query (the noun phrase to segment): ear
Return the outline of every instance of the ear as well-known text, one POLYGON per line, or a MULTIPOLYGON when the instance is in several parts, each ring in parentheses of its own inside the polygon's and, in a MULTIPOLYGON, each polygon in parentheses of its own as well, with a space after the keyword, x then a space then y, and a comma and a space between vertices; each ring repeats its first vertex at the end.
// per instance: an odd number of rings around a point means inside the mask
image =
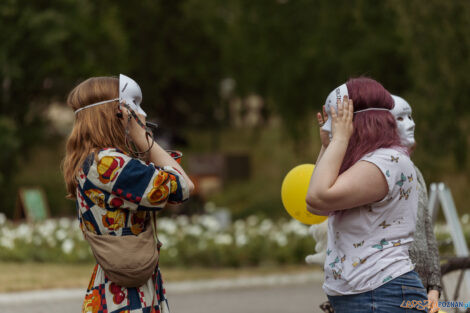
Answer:
POLYGON ((116 113, 115 113, 118 118, 121 119, 123 118, 123 114, 121 109, 121 105, 119 103, 118 106, 116 108, 116 113))

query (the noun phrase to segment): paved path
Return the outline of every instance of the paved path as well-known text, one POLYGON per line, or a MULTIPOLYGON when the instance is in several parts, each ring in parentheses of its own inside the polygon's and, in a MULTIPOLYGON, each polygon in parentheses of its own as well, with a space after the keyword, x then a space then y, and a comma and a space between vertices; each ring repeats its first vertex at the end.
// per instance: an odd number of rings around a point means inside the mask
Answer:
MULTIPOLYGON (((203 280, 173 283, 167 283, 166 287, 172 313, 237 313, 241 312, 252 313, 320 313, 319 304, 327 299, 321 288, 323 276, 321 272, 309 272, 295 275, 276 275, 234 279, 203 280)), ((63 289, 61 290, 53 290, 0 294, 0 313, 69 313, 80 312, 84 294, 84 290, 78 289, 63 289)), ((453 294, 452 287, 458 279, 458 272, 445 276, 445 282, 449 289, 449 294, 453 294)), ((466 302, 470 301, 470 292, 464 289, 459 300, 466 302)))
POLYGON ((316 313, 321 311, 317 306, 326 299, 319 283, 310 284, 302 284, 287 286, 254 287, 250 288, 195 293, 183 295, 170 295, 170 302, 172 313, 238 313, 242 312, 259 313, 316 313))
MULTIPOLYGON (((317 305, 326 300, 326 298, 321 288, 322 273, 314 272, 294 275, 276 275, 235 279, 210 280, 174 283, 168 283, 166 287, 172 313, 237 313, 241 312, 254 313, 292 313, 321 312, 317 305)), ((45 313, 80 312, 84 290, 72 289, 70 290, 54 290, 8 294, 0 294, 0 313, 45 313)))

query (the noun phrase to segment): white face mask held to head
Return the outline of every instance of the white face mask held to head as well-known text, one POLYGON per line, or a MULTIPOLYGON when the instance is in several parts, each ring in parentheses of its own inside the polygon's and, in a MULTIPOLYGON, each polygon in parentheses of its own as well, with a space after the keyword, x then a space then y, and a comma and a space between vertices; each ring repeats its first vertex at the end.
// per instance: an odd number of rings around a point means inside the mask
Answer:
MULTIPOLYGON (((133 156, 141 158, 153 147, 154 141, 154 134, 158 126, 156 123, 147 122, 144 124, 137 115, 138 114, 147 117, 146 112, 142 109, 140 105, 142 101, 142 93, 139 85, 134 80, 127 76, 120 74, 119 79, 119 98, 111 99, 87 105, 76 110, 75 114, 83 110, 99 105, 116 101, 119 101, 119 105, 120 111, 123 107, 129 110, 128 123, 132 118, 144 131, 145 129, 146 137, 151 143, 147 150, 141 151, 135 149, 131 139, 129 129, 126 127, 126 134, 125 138, 127 147, 133 156)), ((121 114, 120 118, 122 118, 121 114)))
MULTIPOLYGON (((328 118, 324 125, 321 128, 321 129, 330 133, 330 140, 332 136, 331 133, 331 120, 332 122, 331 113, 331 108, 332 106, 337 113, 337 101, 343 101, 344 96, 347 96, 349 98, 348 90, 346 84, 342 84, 331 92, 328 96, 325 102, 325 110, 328 116, 328 118)), ((355 111, 354 114, 362 112, 371 111, 391 111, 384 108, 368 108, 361 110, 355 111)))
POLYGON ((331 128, 332 130, 331 123, 332 120, 331 115, 331 108, 332 106, 337 113, 337 100, 342 101, 345 95, 349 98, 349 96, 346 84, 342 84, 342 85, 333 90, 328 96, 325 102, 325 110, 328 116, 328 118, 324 125, 320 128, 325 131, 329 132, 331 138, 331 128))
POLYGON ((78 109, 75 112, 75 114, 85 109, 110 102, 119 101, 119 103, 123 103, 127 104, 130 108, 139 114, 147 118, 147 115, 140 105, 142 101, 142 93, 139 85, 132 79, 126 75, 120 74, 119 77, 119 98, 111 99, 91 104, 78 109))

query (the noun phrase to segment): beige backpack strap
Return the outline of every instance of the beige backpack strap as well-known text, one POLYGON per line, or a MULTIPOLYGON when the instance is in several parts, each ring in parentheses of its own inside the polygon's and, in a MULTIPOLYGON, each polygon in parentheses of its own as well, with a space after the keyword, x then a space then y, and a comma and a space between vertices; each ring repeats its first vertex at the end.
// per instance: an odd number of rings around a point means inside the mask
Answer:
POLYGON ((81 220, 81 226, 80 228, 85 239, 86 240, 87 240, 87 236, 86 233, 88 230, 82 213, 80 207, 78 207, 79 215, 79 216, 81 220))
POLYGON ((157 233, 157 221, 156 215, 157 217, 157 212, 153 211, 150 212, 151 224, 153 229, 153 233, 156 244, 157 242, 157 247, 159 251, 160 249, 160 248, 162 245, 163 244, 159 241, 157 233))

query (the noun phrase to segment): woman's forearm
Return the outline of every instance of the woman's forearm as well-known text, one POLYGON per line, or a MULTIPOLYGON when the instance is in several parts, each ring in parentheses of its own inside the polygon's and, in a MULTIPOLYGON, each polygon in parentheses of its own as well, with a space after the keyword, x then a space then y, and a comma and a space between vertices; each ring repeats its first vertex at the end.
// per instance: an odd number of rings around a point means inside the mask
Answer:
POLYGON ((348 143, 347 141, 343 139, 333 138, 333 139, 328 146, 320 156, 313 173, 311 179, 307 194, 307 200, 311 206, 317 198, 322 198, 335 182, 338 176, 341 165, 345 155, 348 143))
POLYGON ((310 213, 321 216, 329 216, 329 212, 327 212, 317 209, 314 208, 307 203, 307 209, 310 213))
MULTIPOLYGON (((185 180, 188 186, 190 193, 194 189, 194 185, 188 176, 183 169, 164 149, 160 147, 157 142, 154 142, 152 147, 149 152, 149 161, 160 167, 170 166, 178 170, 181 174, 185 180)), ((151 142, 147 142, 145 134, 140 135, 142 136, 137 136, 138 140, 134 140, 138 148, 143 151, 147 150, 151 142)))
POLYGON ((163 167, 164 166, 170 166, 178 170, 186 181, 191 192, 194 188, 194 185, 179 163, 174 160, 168 153, 155 142, 152 148, 149 153, 150 153, 149 159, 157 166, 163 167))
MULTIPOLYGON (((307 206, 307 210, 311 213, 318 215, 326 216, 329 214, 321 211, 313 207, 307 202, 306 204, 307 206)), ((323 155, 326 148, 322 144, 322 146, 317 158, 316 164, 318 164, 323 155)))
POLYGON ((322 145, 321 149, 319 153, 315 164, 318 164, 323 155, 325 150, 327 149, 322 145))

